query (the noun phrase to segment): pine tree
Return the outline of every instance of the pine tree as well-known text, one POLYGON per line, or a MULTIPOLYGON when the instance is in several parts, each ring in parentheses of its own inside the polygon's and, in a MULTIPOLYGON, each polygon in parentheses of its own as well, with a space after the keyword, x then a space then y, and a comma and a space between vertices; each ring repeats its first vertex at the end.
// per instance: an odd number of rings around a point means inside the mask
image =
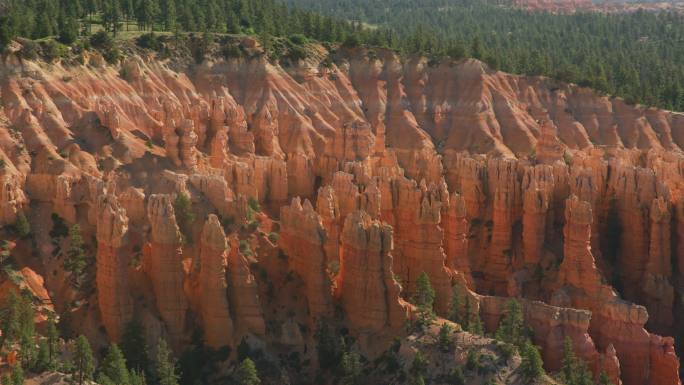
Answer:
POLYGON ((334 367, 340 363, 345 349, 345 344, 344 339, 335 334, 326 321, 321 320, 318 325, 315 335, 317 344, 317 353, 319 362, 319 366, 323 369, 329 369, 334 367))
POLYGON ((453 322, 461 324, 462 323, 461 310, 461 305, 460 292, 459 288, 456 284, 452 289, 452 295, 448 311, 448 319, 453 322))
POLYGON ((479 36, 475 36, 473 39, 471 46, 470 55, 474 58, 480 60, 482 59, 484 55, 483 53, 482 44, 479 36))
POLYGON ((418 307, 418 321, 421 326, 426 326, 431 323, 435 316, 433 309, 433 305, 435 297, 435 292, 430 282, 429 277, 424 271, 418 277, 416 281, 416 291, 413 297, 413 303, 418 307))
POLYGON ((566 336, 564 340, 563 349, 563 357, 562 361, 561 374, 563 381, 567 384, 572 382, 577 363, 576 364, 576 359, 572 345, 572 341, 569 336, 566 336))
POLYGON ((129 373, 130 381, 130 385, 146 385, 146 379, 145 374, 141 372, 132 371, 129 373))
POLYGON ((76 224, 69 229, 70 244, 66 254, 66 258, 64 262, 64 268, 71 273, 72 282, 75 287, 79 287, 82 283, 86 267, 88 262, 84 248, 84 243, 81 235, 80 226, 76 224))
POLYGON ((8 296, 7 301, 2 310, 2 318, 0 324, 2 332, 0 339, 0 349, 7 343, 11 344, 15 342, 20 335, 21 325, 21 299, 14 290, 11 290, 8 296))
POLYGON ((354 352, 345 352, 342 357, 341 365, 342 373, 342 385, 360 385, 362 368, 359 355, 354 352))
POLYGON ((588 369, 586 363, 575 355, 570 337, 566 337, 564 341, 562 366, 561 371, 561 378, 566 385, 589 385, 593 384, 593 377, 591 373, 588 369))
POLYGON ((610 379, 605 371, 602 371, 599 377, 598 385, 613 385, 612 381, 610 379))
MULTIPOLYGON (((108 352, 101 364, 99 371, 100 371, 98 378, 105 378, 112 383, 116 385, 128 385, 130 381, 129 373, 126 366, 126 362, 123 354, 116 344, 112 344, 109 348, 108 352)), ((105 382, 101 380, 98 382, 105 382)))
POLYGON ((54 367, 56 362, 58 345, 59 339, 59 330, 58 332, 55 316, 52 312, 48 316, 48 320, 46 341, 48 352, 48 362, 50 368, 54 367))
POLYGON ((247 358, 242 361, 238 368, 236 372, 237 381, 238 385, 259 385, 261 382, 258 376, 258 372, 254 363, 251 359, 247 358))
POLYGON ((467 331, 471 331, 471 316, 472 308, 470 300, 470 297, 466 294, 465 299, 463 314, 464 314, 462 322, 462 328, 467 331))
POLYGON ((522 347, 521 354, 522 361, 520 365, 520 369, 524 377, 529 380, 533 380, 538 378, 544 374, 543 363, 538 349, 528 340, 522 347))
POLYGON ((453 341, 452 329, 448 323, 444 322, 441 326, 438 335, 438 344, 441 351, 446 352, 450 352, 453 341))
POLYGON ((429 363, 428 359, 425 356, 419 349, 415 355, 413 361, 409 370, 413 377, 419 377, 427 374, 427 371, 429 363))
POLYGON ((47 370, 52 369, 52 366, 50 361, 49 350, 47 342, 45 339, 39 341, 38 353, 36 357, 35 364, 32 369, 32 371, 37 373, 41 373, 47 370))
MULTIPOLYGON (((16 232, 20 237, 25 238, 30 234, 31 230, 30 224, 27 219, 24 213, 20 211, 17 215, 15 224, 13 226, 16 232)), ((1 42, 0 45, 1 47, 1 42)))
POLYGON ((149 352, 146 340, 145 341, 142 325, 135 319, 128 322, 125 327, 122 335, 121 344, 121 349, 129 369, 135 372, 142 373, 148 372, 150 368, 149 359, 149 352))
POLYGON ((523 321, 522 308, 517 300, 512 299, 508 302, 507 311, 499 324, 499 327, 496 332, 496 338, 502 341, 510 343, 522 348, 525 341, 525 338, 523 330, 523 321))
POLYGON ((11 374, 3 379, 3 384, 14 385, 24 385, 24 372, 20 364, 16 364, 11 367, 11 374))
POLYGON ((176 372, 174 360, 172 359, 171 354, 166 342, 164 339, 160 339, 158 345, 157 351, 158 350, 156 362, 156 375, 159 385, 179 385, 178 381, 179 377, 176 372))
POLYGON ((73 376, 77 384, 82 385, 87 381, 92 379, 95 368, 94 365, 94 359, 90 345, 86 337, 81 334, 76 341, 76 347, 73 355, 74 367, 74 371, 73 376))

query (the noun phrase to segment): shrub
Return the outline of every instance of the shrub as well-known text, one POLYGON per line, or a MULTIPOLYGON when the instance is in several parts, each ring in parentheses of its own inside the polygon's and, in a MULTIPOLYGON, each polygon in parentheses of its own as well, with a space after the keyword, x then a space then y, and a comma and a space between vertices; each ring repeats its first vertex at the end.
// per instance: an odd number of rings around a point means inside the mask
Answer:
POLYGON ((24 213, 20 212, 17 216, 16 221, 13 226, 15 231, 20 237, 25 238, 30 234, 31 230, 30 224, 27 219, 24 213))
POLYGON ((297 45, 303 45, 309 43, 308 38, 301 34, 294 34, 289 36, 289 40, 292 44, 297 45))
POLYGON ((20 56, 24 59, 29 60, 35 60, 38 56, 38 44, 30 40, 22 40, 22 48, 20 52, 20 56))
POLYGON ((225 59, 238 58, 242 57, 242 51, 239 46, 231 44, 226 44, 222 49, 222 54, 225 59))
POLYGON ((158 51, 162 48, 162 44, 160 38, 152 32, 141 35, 137 38, 136 43, 139 47, 158 51))
POLYGON ((53 40, 49 40, 44 43, 42 47, 43 55, 47 62, 51 62, 61 57, 65 57, 67 53, 67 47, 53 40))
POLYGON ((292 46, 294 47, 290 47, 288 53, 288 57, 291 61, 295 62, 306 59, 308 57, 308 53, 306 49, 304 47, 298 46, 292 46))
POLYGON ((524 377, 529 380, 533 380, 538 378, 544 374, 543 363, 538 349, 528 341, 523 346, 521 351, 522 361, 519 367, 524 377))
POLYGON ((248 201, 248 205, 251 210, 255 212, 261 212, 261 208, 259 202, 255 198, 251 197, 250 197, 248 201))
POLYGON ((107 63, 111 64, 115 64, 120 60, 121 56, 119 49, 115 47, 112 48, 103 52, 103 56, 107 63))
POLYGON ((91 46, 96 49, 104 50, 108 50, 114 47, 114 42, 111 36, 105 31, 101 30, 92 35, 89 40, 91 46))
POLYGON ((343 47, 348 48, 355 48, 359 46, 360 45, 360 41, 357 35, 352 34, 352 35, 347 36, 343 43, 343 47))

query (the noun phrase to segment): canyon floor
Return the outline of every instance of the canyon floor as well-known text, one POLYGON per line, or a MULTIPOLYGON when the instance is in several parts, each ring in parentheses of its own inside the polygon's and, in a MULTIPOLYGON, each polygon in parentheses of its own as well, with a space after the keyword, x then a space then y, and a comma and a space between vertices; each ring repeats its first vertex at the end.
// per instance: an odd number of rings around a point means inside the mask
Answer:
MULTIPOLYGON (((4 281, 2 293, 17 285, 34 293, 46 311, 52 308, 75 333, 86 335, 95 348, 120 340, 126 323, 140 321, 150 343, 164 337, 178 354, 190 345, 198 329, 207 347, 237 347, 243 340, 271 357, 295 352, 311 366, 285 372, 309 376, 317 364, 315 330, 325 320, 356 340, 356 348, 370 361, 384 357, 395 337, 403 339, 396 353, 409 363, 421 346, 433 346, 436 331, 410 336, 404 326, 417 315, 411 300, 420 274, 426 272, 436 292, 435 312, 445 318, 454 295, 461 296, 482 319, 486 333, 494 333, 511 297, 518 298, 549 373, 560 370, 565 337, 596 376, 605 371, 614 385, 680 385, 675 339, 682 335, 684 264, 684 114, 637 106, 548 78, 517 76, 491 70, 476 60, 453 62, 401 56, 391 51, 311 45, 308 59, 277 64, 268 59, 255 39, 234 37, 215 44, 204 58, 170 57, 127 44, 121 63, 109 65, 96 50, 85 50, 53 63, 20 58, 20 44, 0 62, 0 235, 24 279, 4 281), (72 236, 62 230, 78 224, 91 263, 87 269, 93 285, 79 288, 63 266, 72 236), (18 236, 15 223, 27 218, 31 235, 18 236)), ((468 383, 523 383, 517 371, 521 357, 502 359, 495 340, 459 331, 453 349, 447 356, 427 348, 433 378, 466 360, 467 350, 477 349, 492 360, 489 370, 468 377, 468 383)), ((367 383, 394 383, 386 376, 367 383)))

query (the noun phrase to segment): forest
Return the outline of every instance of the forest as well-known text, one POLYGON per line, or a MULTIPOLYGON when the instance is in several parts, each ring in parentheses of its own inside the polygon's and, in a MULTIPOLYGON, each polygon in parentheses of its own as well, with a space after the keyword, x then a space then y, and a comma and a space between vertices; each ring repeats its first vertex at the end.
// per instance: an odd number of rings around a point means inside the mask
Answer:
POLYGON ((6 0, 0 7, 0 48, 16 36, 34 39, 56 36, 63 44, 71 44, 80 36, 92 33, 93 27, 102 28, 114 35, 129 29, 132 22, 140 30, 179 32, 185 31, 257 35, 262 38, 297 35, 324 42, 344 42, 349 45, 363 44, 394 49, 408 54, 421 53, 435 58, 450 57, 456 60, 468 57, 484 60, 490 67, 517 74, 542 75, 596 89, 600 92, 625 98, 628 102, 681 111, 684 107, 684 15, 667 12, 656 13, 641 11, 628 14, 583 13, 563 15, 514 9, 499 3, 467 0, 375 0, 370 7, 366 0, 290 0, 289 4, 272 0, 6 0))
POLYGON ((593 88, 604 93, 624 97, 627 101, 679 111, 684 110, 684 15, 671 12, 641 12, 619 14, 583 13, 562 15, 516 9, 493 2, 466 0, 424 0, 419 2, 404 0, 376 0, 371 7, 365 0, 290 0, 294 5, 337 17, 390 28, 399 38, 391 44, 407 52, 419 52, 458 57, 466 56, 484 60, 492 67, 511 73, 547 76, 593 88))

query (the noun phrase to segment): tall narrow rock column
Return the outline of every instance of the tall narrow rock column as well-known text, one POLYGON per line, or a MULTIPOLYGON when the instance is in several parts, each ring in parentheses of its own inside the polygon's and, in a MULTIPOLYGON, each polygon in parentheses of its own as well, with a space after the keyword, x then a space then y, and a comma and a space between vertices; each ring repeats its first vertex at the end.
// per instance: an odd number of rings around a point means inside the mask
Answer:
POLYGON ((148 218, 151 225, 151 254, 146 271, 151 279, 157 302, 157 307, 170 335, 172 344, 177 345, 184 329, 186 313, 188 306, 183 287, 184 273, 182 262, 182 237, 177 225, 173 206, 169 195, 154 194, 150 196, 148 206, 148 218))
POLYGON ((283 251, 289 258, 291 269, 299 275, 303 281, 306 289, 309 313, 314 321, 332 314, 332 302, 331 283, 326 272, 327 259, 324 249, 327 237, 320 217, 307 199, 302 205, 300 198, 295 197, 290 206, 281 207, 281 232, 279 243, 283 251))
POLYGON ((96 258, 96 279, 99 308, 103 323, 110 339, 115 342, 119 342, 123 328, 133 315, 133 305, 129 290, 128 277, 128 221, 125 210, 121 207, 114 195, 105 195, 100 197, 97 203, 97 224, 96 237, 98 244, 96 258))
POLYGON ((340 300, 351 325, 356 329, 367 332, 378 332, 388 327, 395 328, 400 328, 405 318, 405 312, 402 318, 402 309, 399 303, 400 285, 395 281, 392 269, 392 257, 390 253, 392 246, 392 227, 372 220, 365 212, 355 211, 346 218, 341 238, 341 257, 340 272, 337 279, 337 294, 340 300))
POLYGON ((214 348, 231 345, 233 337, 233 323, 231 318, 227 296, 226 270, 228 247, 224 231, 216 215, 211 214, 205 223, 201 234, 200 255, 200 273, 201 311, 205 338, 208 345, 214 348))

